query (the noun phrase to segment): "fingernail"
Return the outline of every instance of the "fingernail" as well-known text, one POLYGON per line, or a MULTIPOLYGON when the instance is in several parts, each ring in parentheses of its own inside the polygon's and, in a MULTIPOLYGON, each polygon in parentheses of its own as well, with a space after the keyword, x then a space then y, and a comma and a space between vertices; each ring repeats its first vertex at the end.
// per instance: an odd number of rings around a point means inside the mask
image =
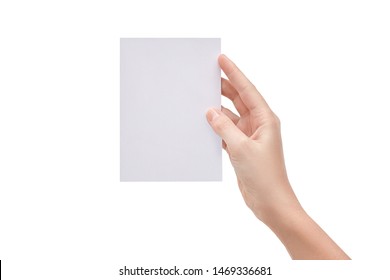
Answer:
POLYGON ((227 56, 228 55, 222 54, 221 53, 221 57, 225 57, 223 58, 230 60, 227 56))
POLYGON ((224 54, 223 53, 220 57, 223 59, 221 60, 219 60, 220 65, 222 69, 225 73, 226 75, 226 72, 229 72, 233 70, 233 67, 236 65, 224 54))
POLYGON ((219 112, 215 109, 214 108, 210 109, 207 113, 206 116, 209 122, 213 122, 218 116, 219 118, 220 112, 219 112))

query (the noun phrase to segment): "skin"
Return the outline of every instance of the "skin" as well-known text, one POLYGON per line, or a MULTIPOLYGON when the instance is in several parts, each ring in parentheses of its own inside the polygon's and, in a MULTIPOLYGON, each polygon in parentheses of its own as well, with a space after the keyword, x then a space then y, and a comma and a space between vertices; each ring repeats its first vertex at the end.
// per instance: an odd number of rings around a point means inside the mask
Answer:
POLYGON ((232 61, 222 54, 218 59, 221 68, 227 76, 228 80, 222 78, 222 95, 231 100, 238 112, 239 116, 225 108, 220 109, 212 108, 206 114, 207 119, 212 128, 223 140, 223 148, 227 151, 236 174, 238 185, 246 204, 253 212, 257 218, 268 226, 284 244, 292 259, 327 259, 331 260, 342 259, 350 259, 336 243, 309 217, 300 204, 292 188, 288 179, 284 160, 279 119, 271 109, 255 87, 232 61))

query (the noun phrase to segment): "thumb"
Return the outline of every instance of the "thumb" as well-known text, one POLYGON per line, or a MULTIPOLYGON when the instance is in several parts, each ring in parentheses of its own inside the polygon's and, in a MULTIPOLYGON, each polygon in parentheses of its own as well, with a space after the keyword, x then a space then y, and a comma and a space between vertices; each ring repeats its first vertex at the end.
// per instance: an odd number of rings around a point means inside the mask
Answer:
POLYGON ((207 119, 209 123, 213 129, 225 142, 228 147, 236 147, 239 143, 247 138, 247 136, 232 122, 230 118, 225 115, 220 109, 210 108, 206 114, 207 119))

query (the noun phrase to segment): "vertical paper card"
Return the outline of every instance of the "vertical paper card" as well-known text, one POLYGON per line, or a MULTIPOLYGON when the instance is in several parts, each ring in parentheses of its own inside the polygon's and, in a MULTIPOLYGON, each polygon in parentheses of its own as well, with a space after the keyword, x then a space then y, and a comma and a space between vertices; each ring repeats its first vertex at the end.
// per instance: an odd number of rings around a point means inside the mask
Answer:
POLYGON ((220 181, 222 177, 222 158, 221 139, 213 132, 204 115, 209 107, 215 107, 219 108, 221 103, 220 70, 217 60, 220 50, 220 38, 121 38, 120 45, 120 154, 120 181, 220 181))

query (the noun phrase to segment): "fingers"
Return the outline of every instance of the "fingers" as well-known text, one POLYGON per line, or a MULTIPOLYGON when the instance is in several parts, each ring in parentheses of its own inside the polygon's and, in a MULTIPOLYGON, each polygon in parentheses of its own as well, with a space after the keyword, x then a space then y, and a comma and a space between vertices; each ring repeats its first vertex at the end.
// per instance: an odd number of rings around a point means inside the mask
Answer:
POLYGON ((228 147, 237 147, 244 140, 248 138, 232 121, 232 120, 221 111, 217 109, 212 108, 207 112, 206 116, 208 121, 213 129, 224 141, 228 147))
POLYGON ((227 146, 224 140, 222 140, 222 145, 223 149, 225 149, 226 151, 227 146))
POLYGON ((267 104, 255 87, 246 77, 234 63, 225 55, 220 55, 218 59, 221 68, 224 72, 232 85, 236 90, 240 97, 242 101, 249 110, 258 112, 262 110, 271 110, 267 104))
POLYGON ((222 106, 221 107, 221 111, 227 116, 231 119, 234 124, 237 124, 240 119, 240 117, 235 114, 230 110, 222 106))
POLYGON ((247 107, 246 106, 243 102, 240 96, 227 79, 221 78, 221 85, 222 95, 228 98, 232 101, 240 116, 243 116, 249 112, 247 107))

